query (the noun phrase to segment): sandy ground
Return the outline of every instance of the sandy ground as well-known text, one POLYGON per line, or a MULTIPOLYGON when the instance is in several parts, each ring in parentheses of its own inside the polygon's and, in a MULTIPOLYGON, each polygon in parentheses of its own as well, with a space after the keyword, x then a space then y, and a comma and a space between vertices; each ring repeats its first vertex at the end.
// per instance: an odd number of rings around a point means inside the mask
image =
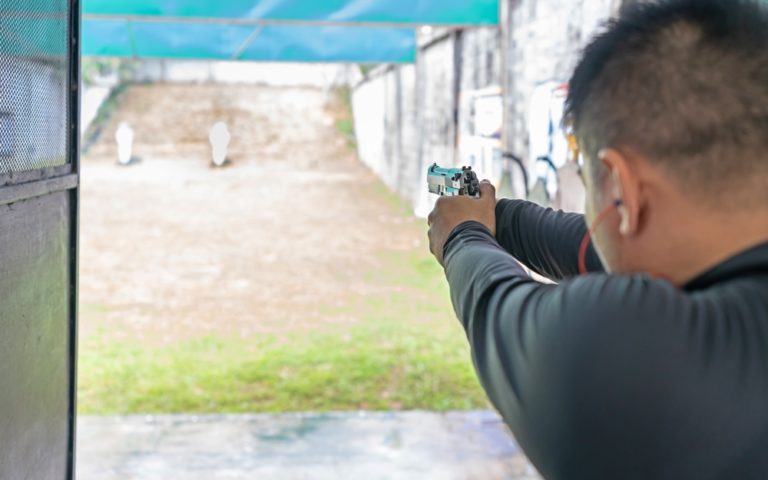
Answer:
POLYGON ((376 251, 426 249, 419 220, 397 213, 375 176, 357 162, 344 137, 336 131, 335 121, 347 113, 336 96, 320 90, 212 85, 151 85, 131 87, 124 95, 119 111, 108 121, 99 140, 83 157, 81 236, 81 333, 85 335, 98 331, 162 342, 209 333, 244 335, 322 327, 325 323, 355 322, 343 315, 323 316, 317 304, 342 305, 349 295, 363 296, 370 292, 364 273, 376 268, 376 251), (209 167, 208 129, 217 119, 227 121, 232 135, 230 150, 231 165, 220 170, 209 167), (116 165, 114 134, 118 121, 128 121, 136 132, 134 152, 142 161, 128 168, 116 165))

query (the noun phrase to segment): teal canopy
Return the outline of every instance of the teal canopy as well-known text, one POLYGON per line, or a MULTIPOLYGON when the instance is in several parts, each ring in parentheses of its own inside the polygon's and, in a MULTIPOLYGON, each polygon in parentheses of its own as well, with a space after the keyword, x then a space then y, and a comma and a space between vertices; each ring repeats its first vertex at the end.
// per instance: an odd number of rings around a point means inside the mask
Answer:
POLYGON ((415 58, 415 33, 412 29, 374 28, 323 26, 289 26, 275 25, 257 26, 192 23, 143 22, 112 20, 85 20, 83 24, 83 55, 119 57, 265 61, 384 63, 402 63, 413 62, 415 58))
POLYGON ((416 54, 416 36, 414 27, 427 24, 461 26, 498 24, 499 0, 175 0, 83 0, 82 54, 86 56, 102 56, 228 60, 318 62, 395 63, 414 62, 416 54))

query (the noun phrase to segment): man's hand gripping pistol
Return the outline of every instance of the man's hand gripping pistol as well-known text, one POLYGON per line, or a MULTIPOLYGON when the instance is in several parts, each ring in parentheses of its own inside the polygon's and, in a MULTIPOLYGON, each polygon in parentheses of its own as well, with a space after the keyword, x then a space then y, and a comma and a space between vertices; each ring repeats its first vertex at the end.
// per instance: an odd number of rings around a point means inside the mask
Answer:
POLYGON ((471 196, 475 197, 479 196, 479 182, 476 173, 471 170, 471 167, 453 168, 441 168, 436 163, 428 168, 427 180, 429 192, 442 196, 471 196))

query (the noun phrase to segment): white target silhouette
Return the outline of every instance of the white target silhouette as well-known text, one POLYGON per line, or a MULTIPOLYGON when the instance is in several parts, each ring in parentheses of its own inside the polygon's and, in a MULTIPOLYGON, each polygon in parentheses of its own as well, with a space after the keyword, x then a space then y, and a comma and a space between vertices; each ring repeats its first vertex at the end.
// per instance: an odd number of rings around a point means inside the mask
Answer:
POLYGON ((225 123, 220 121, 213 125, 210 131, 209 138, 212 149, 212 159, 213 165, 219 167, 223 166, 226 162, 228 146, 231 138, 231 136, 225 123))

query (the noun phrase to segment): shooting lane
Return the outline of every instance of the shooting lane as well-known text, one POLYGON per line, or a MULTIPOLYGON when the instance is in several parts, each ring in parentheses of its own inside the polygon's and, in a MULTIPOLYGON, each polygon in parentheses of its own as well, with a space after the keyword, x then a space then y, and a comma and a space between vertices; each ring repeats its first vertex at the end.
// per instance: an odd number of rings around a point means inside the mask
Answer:
POLYGON ((326 2, 311 0, 201 2, 168 0, 87 0, 81 10, 80 0, 4 0, 0 6, 0 246, 0 398, 0 478, 73 479, 75 475, 76 366, 77 350, 77 270, 78 236, 80 55, 109 57, 311 62, 414 63, 416 54, 415 27, 428 23, 448 27, 498 24, 498 0, 446 0, 412 1, 338 0, 326 2))

